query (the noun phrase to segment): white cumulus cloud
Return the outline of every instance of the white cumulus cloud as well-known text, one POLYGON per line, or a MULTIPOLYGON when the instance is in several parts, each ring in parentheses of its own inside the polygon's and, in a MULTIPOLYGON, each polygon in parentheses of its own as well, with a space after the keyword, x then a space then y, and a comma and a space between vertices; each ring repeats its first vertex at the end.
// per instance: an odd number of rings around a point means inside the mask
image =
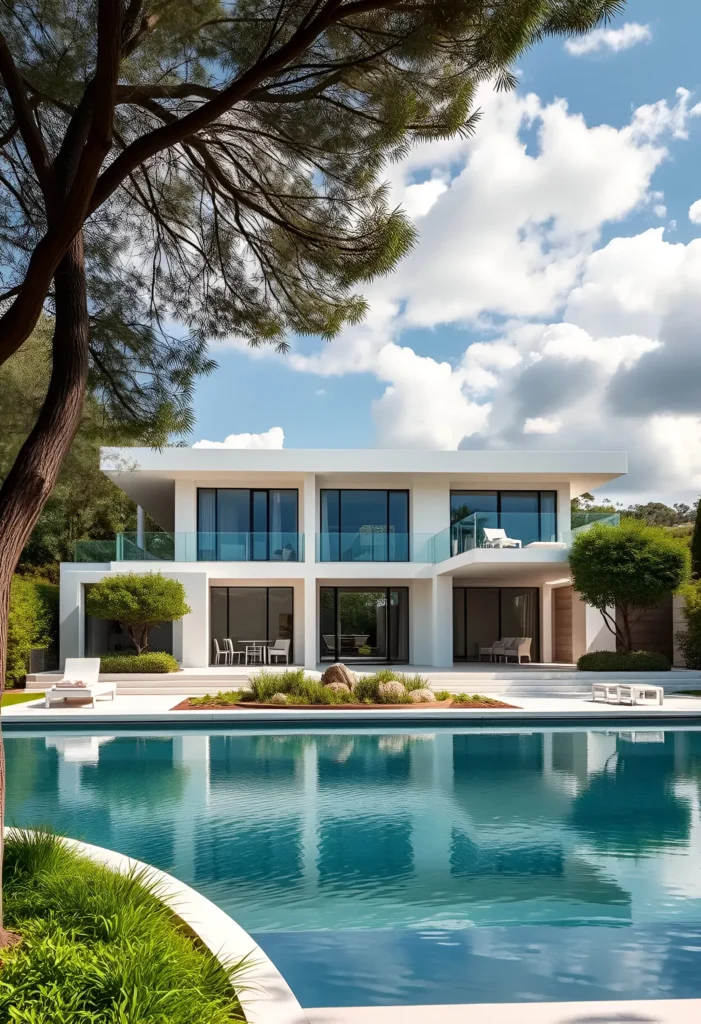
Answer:
POLYGON ((701 224, 701 200, 697 200, 689 207, 689 219, 692 224, 701 224))
POLYGON ((626 50, 640 43, 652 41, 652 33, 649 25, 629 22, 616 29, 612 28, 598 28, 581 37, 566 40, 565 45, 566 50, 573 56, 580 56, 608 51, 615 53, 626 50))
POLYGON ((223 441, 211 441, 203 439, 193 444, 192 448, 229 449, 282 449, 284 444, 284 432, 282 428, 276 426, 263 433, 249 433, 231 434, 225 437, 223 441))

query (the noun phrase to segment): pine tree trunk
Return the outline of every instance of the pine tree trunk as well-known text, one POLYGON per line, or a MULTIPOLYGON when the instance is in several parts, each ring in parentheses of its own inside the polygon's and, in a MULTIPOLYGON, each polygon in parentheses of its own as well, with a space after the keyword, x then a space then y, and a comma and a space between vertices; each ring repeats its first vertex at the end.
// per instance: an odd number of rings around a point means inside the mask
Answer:
MULTIPOLYGON (((59 265, 54 279, 56 315, 53 342, 52 374, 44 404, 36 424, 25 442, 0 490, 0 694, 4 690, 8 635, 8 616, 10 588, 13 574, 24 547, 54 486, 62 464, 81 422, 87 383, 89 322, 87 304, 82 232, 76 237, 59 265)), ((4 745, 0 725, 0 873, 4 848, 5 765, 4 745)), ((14 937, 3 928, 2 888, 0 884, 0 946, 10 944, 14 937)))

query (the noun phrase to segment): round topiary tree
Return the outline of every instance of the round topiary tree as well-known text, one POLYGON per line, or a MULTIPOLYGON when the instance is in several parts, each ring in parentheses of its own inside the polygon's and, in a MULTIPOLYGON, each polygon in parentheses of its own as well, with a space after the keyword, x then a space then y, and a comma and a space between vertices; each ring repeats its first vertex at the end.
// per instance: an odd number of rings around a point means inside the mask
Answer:
POLYGON ((186 602, 183 584, 179 581, 165 577, 158 573, 126 573, 105 577, 88 591, 86 602, 86 613, 99 618, 117 621, 126 630, 138 654, 148 651, 148 634, 151 629, 162 622, 178 620, 192 611, 186 602))
POLYGON ((683 545, 663 528, 648 526, 638 520, 625 518, 618 527, 598 525, 580 533, 575 537, 569 560, 574 586, 586 603, 597 608, 624 651, 630 651, 632 646, 632 627, 646 610, 658 604, 664 597, 677 590, 687 580, 689 569, 689 556, 683 545))

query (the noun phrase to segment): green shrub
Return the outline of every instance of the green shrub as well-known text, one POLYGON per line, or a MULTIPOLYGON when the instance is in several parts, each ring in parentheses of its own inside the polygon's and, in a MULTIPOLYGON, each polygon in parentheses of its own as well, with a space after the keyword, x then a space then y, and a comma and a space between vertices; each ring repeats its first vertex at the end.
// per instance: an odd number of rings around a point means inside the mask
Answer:
POLYGON ((380 670, 372 675, 363 676, 358 678, 354 689, 355 698, 357 703, 381 703, 378 690, 381 684, 391 682, 402 683, 407 691, 428 687, 428 680, 420 675, 408 676, 389 668, 380 670))
POLYGON ((231 691, 218 691, 215 697, 209 694, 199 697, 189 697, 189 703, 193 706, 224 705, 234 705, 242 701, 249 700, 253 697, 251 692, 247 690, 233 690, 231 691))
POLYGON ((306 675, 303 669, 289 670, 277 674, 264 669, 251 678, 250 684, 255 700, 265 703, 269 703, 274 694, 283 693, 287 695, 290 703, 309 704, 313 705, 328 704, 357 703, 357 699, 354 693, 334 690, 324 686, 321 682, 306 675))
POLYGON ((191 611, 185 600, 185 589, 180 581, 164 577, 159 572, 117 574, 105 577, 88 590, 86 600, 86 611, 89 615, 118 622, 128 634, 138 655, 148 650, 148 635, 151 629, 163 622, 171 622, 180 619, 191 611))
POLYGON ((701 669, 701 581, 696 580, 683 588, 681 592, 684 598, 684 607, 683 612, 687 625, 686 631, 676 633, 676 641, 685 661, 687 669, 701 669))
POLYGON ((59 587, 49 583, 16 575, 12 578, 8 622, 8 643, 6 667, 6 685, 11 688, 21 685, 28 670, 30 654, 33 649, 48 649, 56 644, 58 629, 58 607, 59 587))
POLYGON ((68 849, 54 836, 40 833, 32 836, 8 835, 5 856, 5 925, 23 936, 20 944, 3 950, 2 985, 0 989, 0 1020, 58 1024, 121 1024, 130 1021, 146 1024, 230 1024, 244 1019, 231 984, 245 972, 245 963, 231 964, 226 970, 205 947, 195 943, 160 900, 156 890, 137 874, 120 875, 68 849))
POLYGON ((148 652, 137 655, 119 654, 100 656, 100 672, 105 673, 167 673, 180 671, 178 663, 172 655, 164 652, 148 652))
POLYGON ((653 652, 639 651, 625 652, 600 651, 588 653, 580 657, 577 664, 578 670, 609 672, 622 671, 635 672, 658 671, 671 671, 671 663, 665 655, 653 652))

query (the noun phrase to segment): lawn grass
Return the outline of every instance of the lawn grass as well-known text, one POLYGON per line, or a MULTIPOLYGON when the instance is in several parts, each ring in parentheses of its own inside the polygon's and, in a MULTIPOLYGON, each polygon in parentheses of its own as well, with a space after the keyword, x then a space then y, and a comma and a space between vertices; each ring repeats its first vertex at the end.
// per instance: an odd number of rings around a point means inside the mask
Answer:
POLYGON ((27 702, 41 698, 44 699, 44 693, 32 691, 19 690, 17 691, 7 691, 3 692, 0 707, 5 707, 27 702))
MULTIPOLYGON (((0 1021, 21 1024, 170 1024, 226 1024, 244 1019, 228 973, 210 951, 196 944, 158 898, 157 890, 137 875, 121 875, 74 852, 53 835, 42 833, 26 835, 11 833, 7 840, 5 866, 5 925, 22 936, 20 944, 2 951, 3 966, 0 975, 0 1021)), ((242 966, 231 967, 240 977, 242 966)))

